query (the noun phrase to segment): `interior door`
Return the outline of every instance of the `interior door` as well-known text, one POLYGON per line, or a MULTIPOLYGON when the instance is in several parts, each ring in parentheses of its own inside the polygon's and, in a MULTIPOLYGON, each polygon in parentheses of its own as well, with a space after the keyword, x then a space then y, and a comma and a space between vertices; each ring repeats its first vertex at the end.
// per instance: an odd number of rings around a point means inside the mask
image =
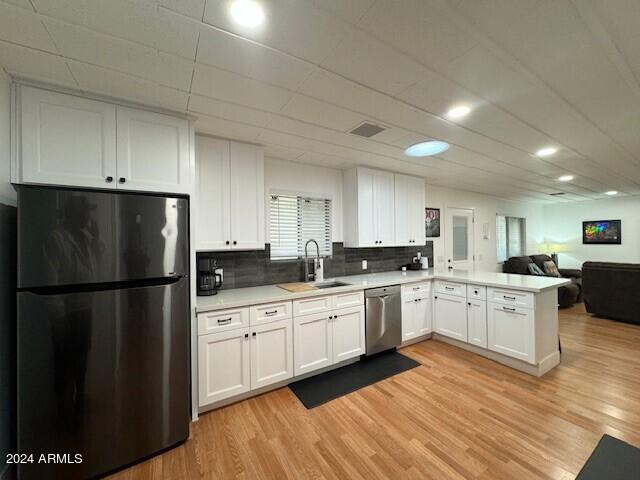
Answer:
POLYGON ((448 269, 474 270, 474 212, 470 209, 466 209, 446 207, 445 230, 445 247, 448 269))

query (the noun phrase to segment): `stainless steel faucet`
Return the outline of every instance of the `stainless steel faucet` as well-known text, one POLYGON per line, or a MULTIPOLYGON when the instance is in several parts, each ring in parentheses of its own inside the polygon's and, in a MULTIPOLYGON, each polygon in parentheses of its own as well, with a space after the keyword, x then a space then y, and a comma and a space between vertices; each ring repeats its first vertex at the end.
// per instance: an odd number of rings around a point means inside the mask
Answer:
POLYGON ((321 269, 320 255, 319 250, 319 246, 316 240, 310 238, 305 244, 304 274, 304 281, 306 282, 318 279, 318 274, 321 269), (312 274, 309 270, 308 247, 309 243, 315 244, 316 248, 316 259, 313 260, 314 266, 312 274))

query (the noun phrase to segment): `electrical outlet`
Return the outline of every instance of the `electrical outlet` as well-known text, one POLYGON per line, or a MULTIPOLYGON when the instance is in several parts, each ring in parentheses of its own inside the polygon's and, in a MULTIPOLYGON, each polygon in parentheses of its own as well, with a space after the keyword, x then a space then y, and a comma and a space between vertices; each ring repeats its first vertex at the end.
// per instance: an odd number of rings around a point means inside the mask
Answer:
POLYGON ((368 267, 367 260, 362 260, 362 270, 367 270, 368 267))

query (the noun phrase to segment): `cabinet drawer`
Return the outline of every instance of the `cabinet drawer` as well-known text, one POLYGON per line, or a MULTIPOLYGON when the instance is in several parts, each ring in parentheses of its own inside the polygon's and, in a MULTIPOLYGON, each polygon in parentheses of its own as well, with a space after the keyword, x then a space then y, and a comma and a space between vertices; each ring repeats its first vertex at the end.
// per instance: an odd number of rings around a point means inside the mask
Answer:
POLYGON ((488 301, 503 304, 527 308, 534 308, 534 294, 531 292, 527 292, 505 289, 489 288, 487 293, 488 301))
POLYGON ((357 306, 364 304, 364 291, 357 291, 355 292, 350 292, 342 294, 338 294, 333 296, 333 302, 332 306, 336 309, 357 306))
POLYGON ((466 284, 446 281, 441 280, 437 280, 435 286, 436 292, 445 294, 450 295, 462 297, 466 297, 466 284))
POLYGON ((252 326, 271 322, 290 318, 292 317, 291 310, 291 302, 277 302, 279 303, 264 304, 250 307, 250 325, 252 326))
POLYGON ((198 335, 202 335, 212 333, 240 328, 249 326, 249 308, 240 308, 236 309, 231 309, 197 314, 198 331, 198 335))
POLYGON ((331 296, 319 296, 317 297, 312 297, 293 301, 293 314, 295 317, 305 315, 318 313, 328 311, 333 308, 333 300, 331 296))
POLYGON ((477 300, 486 300, 486 287, 482 286, 474 285, 467 285, 467 298, 477 300))
POLYGON ((403 285, 401 288, 402 296, 403 298, 411 296, 414 298, 426 298, 431 296, 431 282, 424 282, 415 284, 403 285))

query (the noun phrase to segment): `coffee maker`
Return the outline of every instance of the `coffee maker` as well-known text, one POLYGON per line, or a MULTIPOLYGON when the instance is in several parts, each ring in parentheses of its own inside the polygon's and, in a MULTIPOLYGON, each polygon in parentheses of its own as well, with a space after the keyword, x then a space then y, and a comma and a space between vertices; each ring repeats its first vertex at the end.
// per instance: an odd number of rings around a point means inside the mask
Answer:
POLYGON ((217 260, 210 258, 199 258, 197 261, 197 296, 208 296, 217 294, 218 289, 222 288, 223 280, 223 269, 217 267, 217 260))

